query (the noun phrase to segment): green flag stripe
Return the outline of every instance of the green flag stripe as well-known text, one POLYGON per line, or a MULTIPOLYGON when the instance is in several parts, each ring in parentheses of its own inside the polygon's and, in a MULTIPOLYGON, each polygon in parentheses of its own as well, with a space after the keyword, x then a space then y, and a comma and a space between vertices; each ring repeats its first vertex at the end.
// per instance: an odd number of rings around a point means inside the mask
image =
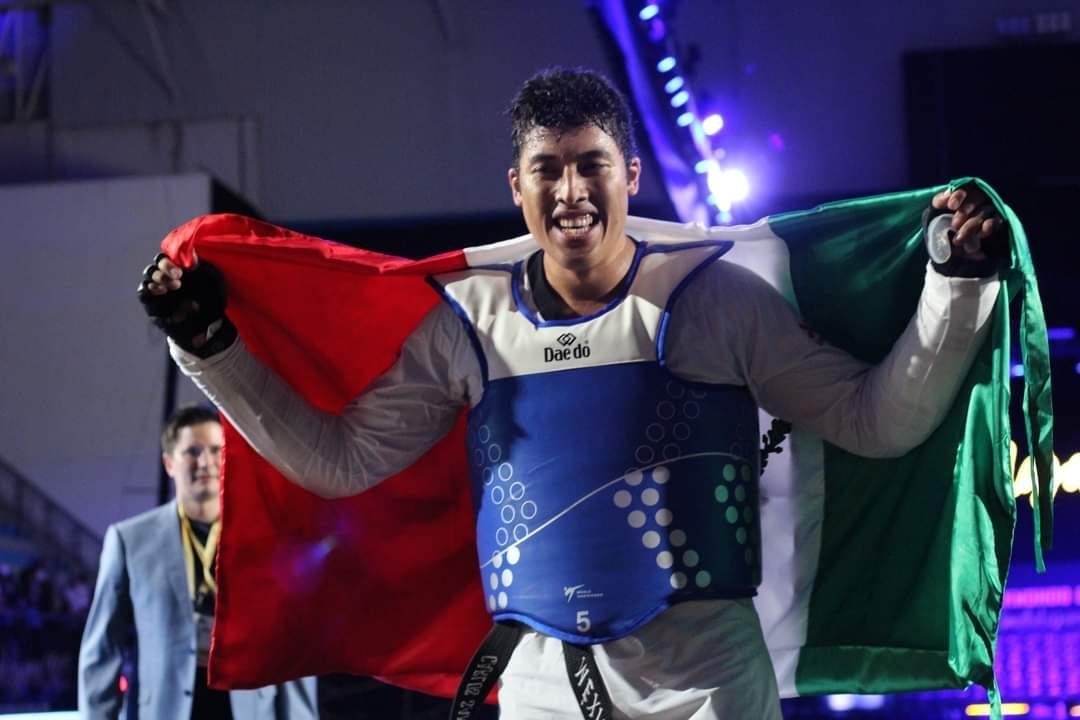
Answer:
MULTIPOLYGON (((869 460, 826 445, 825 513, 818 573, 810 603, 807 637, 796 674, 799 693, 850 690, 882 692, 919 687, 953 687, 971 681, 991 685, 993 645, 1015 518, 1008 451, 1009 335, 1007 302, 998 302, 990 339, 979 353, 951 411, 936 432, 921 446, 898 460, 869 460), (878 671, 887 657, 895 671, 878 671)), ((769 226, 788 244, 795 297, 806 320, 830 342, 869 362, 879 362, 908 323, 921 290, 926 259, 921 240, 920 214, 940 187, 824 205, 812 211, 771 217, 769 226)), ((991 190, 986 188, 1011 225, 1014 243, 1012 268, 1004 276, 1002 298, 1023 291, 1022 348, 1033 364, 1024 401, 1034 453, 1048 461, 1051 420, 1045 328, 1022 226, 991 190)), ((1043 537, 1048 537, 1050 518, 1048 491, 1040 496, 1043 537)), ((1039 467, 1043 491, 1050 476, 1039 467)))

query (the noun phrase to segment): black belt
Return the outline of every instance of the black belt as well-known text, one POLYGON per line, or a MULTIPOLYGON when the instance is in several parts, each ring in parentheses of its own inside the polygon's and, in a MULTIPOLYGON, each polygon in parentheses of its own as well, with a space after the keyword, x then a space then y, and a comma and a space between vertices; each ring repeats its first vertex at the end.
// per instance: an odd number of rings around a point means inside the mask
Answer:
POLYGON ((585 720, 612 720, 612 702, 595 661, 591 646, 573 644, 563 641, 563 653, 568 676, 574 694, 585 720))
MULTIPOLYGON (((450 711, 450 720, 469 720, 473 717, 493 688, 506 667, 525 629, 521 623, 498 622, 493 627, 474 654, 461 680, 450 711)), ((585 720, 612 720, 612 703, 597 666, 590 646, 563 642, 563 652, 569 683, 585 720)))

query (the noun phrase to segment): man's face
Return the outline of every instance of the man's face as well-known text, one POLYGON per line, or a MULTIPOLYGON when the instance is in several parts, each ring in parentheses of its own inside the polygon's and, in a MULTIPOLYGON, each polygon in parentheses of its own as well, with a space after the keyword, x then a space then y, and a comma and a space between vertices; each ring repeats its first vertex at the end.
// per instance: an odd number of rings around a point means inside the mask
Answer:
POLYGON ((560 266, 576 272, 586 272, 615 258, 624 246, 629 197, 637 194, 641 161, 634 157, 628 164, 614 139, 598 127, 590 124, 560 132, 544 128, 535 128, 528 133, 522 145, 518 167, 511 169, 508 175, 515 205, 521 208, 528 229, 546 253, 560 266))
POLYGON ((206 422, 184 427, 179 430, 175 445, 170 453, 163 453, 162 458, 166 472, 174 481, 177 498, 182 502, 203 503, 218 498, 221 457, 224 442, 222 426, 216 422, 206 422))

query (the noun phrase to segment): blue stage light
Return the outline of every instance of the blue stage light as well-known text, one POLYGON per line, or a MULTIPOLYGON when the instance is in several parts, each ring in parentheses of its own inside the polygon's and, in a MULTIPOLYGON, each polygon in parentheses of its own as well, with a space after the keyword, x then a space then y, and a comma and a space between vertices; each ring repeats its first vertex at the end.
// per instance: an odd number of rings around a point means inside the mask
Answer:
POLYGON ((674 93, 682 88, 685 83, 684 79, 680 76, 676 76, 668 80, 665 86, 665 91, 669 94, 674 93))

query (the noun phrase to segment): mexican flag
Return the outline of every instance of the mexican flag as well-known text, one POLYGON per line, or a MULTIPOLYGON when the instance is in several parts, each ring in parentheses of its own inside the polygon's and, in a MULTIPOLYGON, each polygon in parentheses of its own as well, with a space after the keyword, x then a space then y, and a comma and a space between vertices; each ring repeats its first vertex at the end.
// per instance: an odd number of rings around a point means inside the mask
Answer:
MULTIPOLYGON (((897 460, 858 458, 805 433, 762 418, 763 444, 775 446, 761 480, 764 581, 756 601, 783 696, 840 692, 877 693, 992 684, 994 645, 1015 520, 1010 453, 1010 313, 1017 309, 1025 370, 1023 404, 1035 470, 1036 549, 1049 547, 1051 531, 1051 406, 1045 325, 1024 232, 1013 212, 983 184, 1009 224, 1014 242, 989 334, 945 421, 924 444, 897 460)), ((469 658, 490 625, 479 575, 465 457, 464 414, 455 429, 409 469, 357 497, 325 501, 289 483, 227 426, 217 606, 210 670, 214 685, 254 688, 305 675, 339 672, 368 675, 433 694, 452 695, 469 658)), ((392 363, 402 342, 439 299, 425 280, 429 275, 523 256, 536 245, 529 235, 418 261, 399 259, 313 238, 238 215, 212 215, 194 219, 168 235, 162 250, 187 267, 194 251, 225 272, 230 315, 250 349, 318 408, 335 413, 392 363)), ((747 265, 778 288, 823 338, 871 363, 883 357, 909 321, 918 300, 927 259, 921 238, 921 213, 939 187, 834 203, 737 227, 703 227, 631 217, 627 233, 653 244, 708 239, 733 242, 725 260, 747 265)))

